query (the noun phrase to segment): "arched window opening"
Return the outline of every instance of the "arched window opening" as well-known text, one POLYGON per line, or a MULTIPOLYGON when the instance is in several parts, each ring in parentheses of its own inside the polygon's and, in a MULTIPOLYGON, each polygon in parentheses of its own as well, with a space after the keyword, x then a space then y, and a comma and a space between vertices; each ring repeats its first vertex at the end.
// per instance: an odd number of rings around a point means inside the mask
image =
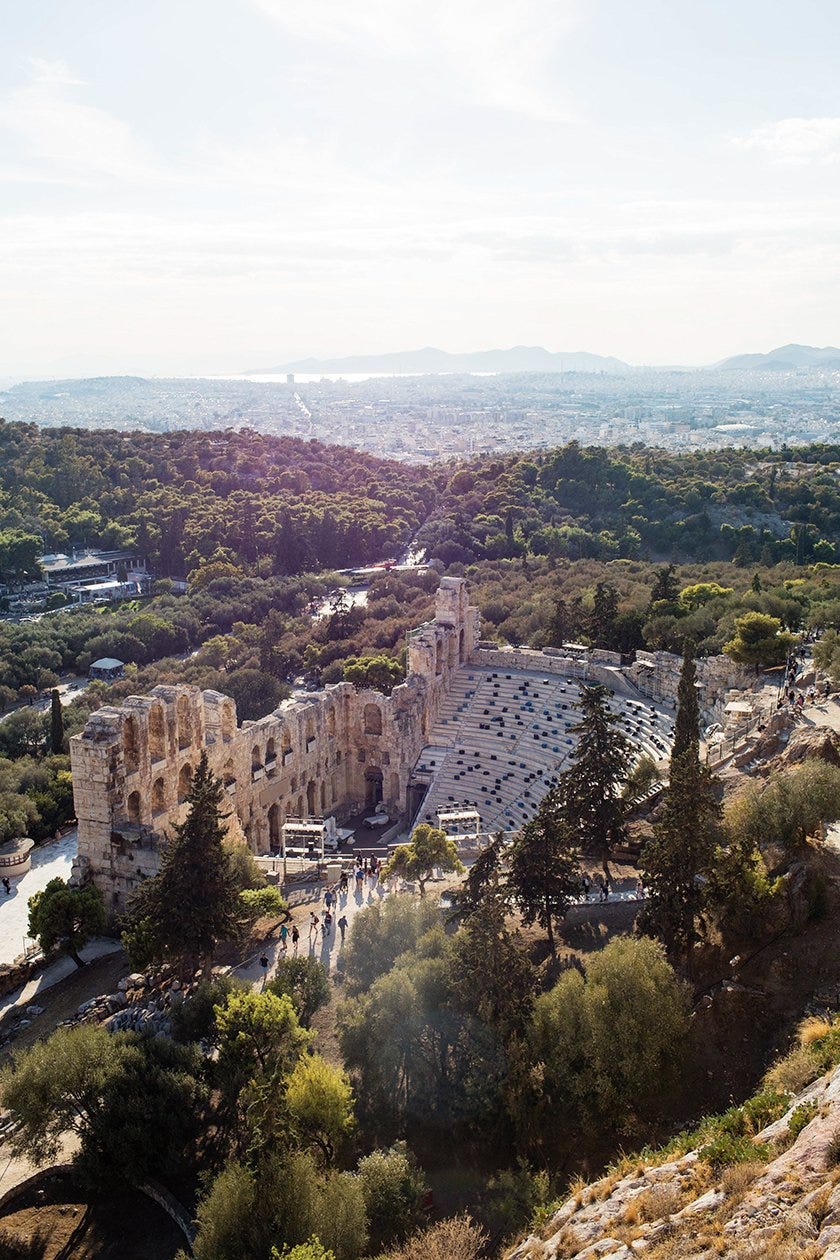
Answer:
POLYGON ((134 791, 129 794, 127 801, 127 816, 130 823, 137 825, 140 823, 140 811, 141 807, 140 794, 138 791, 134 791))
POLYGON ((165 756, 165 723, 162 705, 156 704, 149 711, 149 746, 150 758, 152 762, 163 760, 165 756))
POLYGON ((127 773, 137 772, 139 762, 139 748, 137 724, 134 717, 130 715, 125 720, 123 731, 123 740, 125 769, 127 773))
POLYGON ((152 797, 152 808, 155 813, 159 813, 164 811, 166 807, 165 800, 165 792, 164 779, 159 777, 153 782, 152 797))
POLYGON ((191 786, 192 776, 192 768, 187 762, 180 768, 178 779, 178 797, 179 803, 184 801, 189 794, 191 786))
POLYGON ((177 708, 178 741, 180 750, 192 746, 193 734, 192 718, 188 698, 182 695, 178 697, 177 708))

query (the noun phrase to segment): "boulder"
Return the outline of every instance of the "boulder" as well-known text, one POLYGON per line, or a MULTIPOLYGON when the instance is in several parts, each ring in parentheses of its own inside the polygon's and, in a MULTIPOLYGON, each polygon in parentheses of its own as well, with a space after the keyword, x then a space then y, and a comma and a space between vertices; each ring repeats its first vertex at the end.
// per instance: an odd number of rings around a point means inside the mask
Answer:
POLYGON ((785 749, 774 761, 772 769, 792 766, 813 759, 824 761, 831 765, 840 766, 840 737, 834 730, 825 726, 811 726, 803 725, 795 728, 791 733, 785 749))

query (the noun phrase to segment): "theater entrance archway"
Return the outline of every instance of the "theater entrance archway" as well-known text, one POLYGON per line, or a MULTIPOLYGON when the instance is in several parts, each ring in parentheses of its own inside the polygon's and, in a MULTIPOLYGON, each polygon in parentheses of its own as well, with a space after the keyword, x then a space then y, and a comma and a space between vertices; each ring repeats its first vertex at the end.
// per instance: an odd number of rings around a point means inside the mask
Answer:
POLYGON ((365 771, 365 781, 366 795, 365 802, 366 808, 371 809, 375 807, 383 798, 383 775, 381 769, 372 767, 365 771))

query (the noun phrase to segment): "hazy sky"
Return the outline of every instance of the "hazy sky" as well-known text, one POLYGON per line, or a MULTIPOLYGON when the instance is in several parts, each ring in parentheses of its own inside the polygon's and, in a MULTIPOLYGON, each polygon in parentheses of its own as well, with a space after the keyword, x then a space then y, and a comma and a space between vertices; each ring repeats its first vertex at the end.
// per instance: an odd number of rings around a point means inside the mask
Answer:
POLYGON ((0 376, 240 371, 293 358, 437 346, 460 351, 521 343, 613 354, 636 363, 700 362, 791 341, 840 345, 840 23, 831 0, 227 0, 0 0, 0 376))

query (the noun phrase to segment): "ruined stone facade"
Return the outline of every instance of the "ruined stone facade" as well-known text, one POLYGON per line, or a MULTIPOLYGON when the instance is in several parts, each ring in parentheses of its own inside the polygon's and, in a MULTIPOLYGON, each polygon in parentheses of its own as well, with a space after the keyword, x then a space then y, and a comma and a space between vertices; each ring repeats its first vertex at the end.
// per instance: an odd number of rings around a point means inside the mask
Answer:
POLYGON ((76 818, 78 822, 78 874, 89 875, 104 893, 109 910, 119 911, 140 879, 157 872, 161 843, 185 814, 191 776, 204 749, 212 770, 223 782, 231 804, 228 830, 245 839, 256 855, 277 849, 286 817, 335 815, 340 820, 384 802, 393 821, 405 817, 409 776, 458 667, 468 660, 478 639, 479 614, 469 603, 464 579, 444 578, 438 591, 435 620, 417 629, 408 638, 408 679, 388 697, 374 690, 359 691, 346 682, 288 700, 266 718, 238 726, 234 701, 219 693, 188 686, 158 686, 147 696, 130 697, 121 705, 104 707, 92 714, 83 732, 70 740, 76 818))

